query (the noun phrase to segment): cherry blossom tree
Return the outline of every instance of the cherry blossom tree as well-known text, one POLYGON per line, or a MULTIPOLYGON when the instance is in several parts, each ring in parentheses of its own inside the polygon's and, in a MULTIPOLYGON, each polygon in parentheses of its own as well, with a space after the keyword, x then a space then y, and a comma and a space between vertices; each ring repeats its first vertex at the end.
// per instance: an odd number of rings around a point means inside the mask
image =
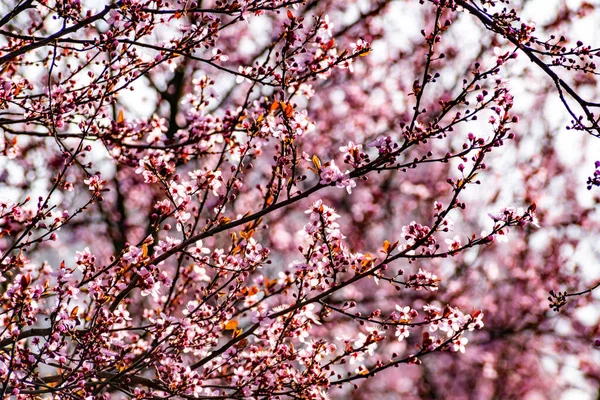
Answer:
POLYGON ((317 399, 338 398, 492 399, 594 398, 600 384, 598 300, 598 266, 600 157, 597 69, 597 7, 588 1, 482 0, 252 0, 97 0, 9 0, 0 4, 0 253, 1 283, 0 370, 2 398, 26 399, 195 398, 317 399))

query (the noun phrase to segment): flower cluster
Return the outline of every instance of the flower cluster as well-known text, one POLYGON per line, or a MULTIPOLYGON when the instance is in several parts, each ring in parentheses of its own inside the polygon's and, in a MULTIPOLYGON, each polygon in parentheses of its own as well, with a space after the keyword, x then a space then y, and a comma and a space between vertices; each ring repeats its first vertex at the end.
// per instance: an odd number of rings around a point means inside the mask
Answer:
POLYGON ((339 148, 339 150, 343 153, 344 157, 344 162, 351 165, 355 168, 357 168, 364 164, 369 162, 369 158, 367 154, 361 151, 363 145, 355 144, 351 140, 347 145, 339 148))
POLYGON ((587 181, 587 186, 588 190, 591 190, 593 186, 600 186, 600 161, 595 161, 595 166, 596 170, 594 172, 593 176, 589 177, 587 181))
POLYGON ((434 274, 430 272, 423 270, 421 267, 418 272, 414 274, 409 275, 405 285, 408 287, 414 288, 415 290, 426 289, 424 290, 434 291, 438 290, 439 281, 440 279, 434 274))
POLYGON ((284 139, 293 140, 304 135, 312 132, 315 128, 315 124, 309 120, 306 110, 288 112, 292 115, 288 117, 285 110, 279 115, 269 114, 263 121, 260 129, 263 134, 270 135, 280 140, 284 139))
MULTIPOLYGON (((0 155, 0 266, 0 397, 24 400, 34 397, 63 399, 156 398, 380 398, 382 393, 398 398, 559 398, 574 386, 562 369, 540 366, 550 353, 566 359, 575 357, 587 386, 577 382, 578 389, 595 388, 600 376, 598 355, 588 349, 600 335, 598 317, 587 312, 598 307, 598 296, 586 295, 599 287, 589 274, 600 260, 592 250, 600 237, 595 193, 581 192, 581 170, 561 153, 566 143, 555 118, 547 118, 548 108, 559 113, 550 94, 557 93, 573 130, 598 135, 596 104, 586 96, 598 84, 598 47, 571 40, 570 27, 600 12, 586 2, 567 2, 554 10, 542 30, 524 19, 522 2, 483 1, 485 8, 468 1, 388 2, 257 0, 182 1, 124 0, 103 3, 77 0, 21 1, 0 3, 0 155), (468 20, 484 30, 455 40, 454 21, 468 20), (532 206, 490 213, 491 227, 478 227, 489 210, 502 207, 507 200, 532 206), (534 102, 518 101, 523 86, 536 95, 534 102), (512 68, 521 52, 532 68, 512 68), (492 46, 481 46, 480 33, 488 30, 492 46), (511 246, 498 245, 511 229, 511 246), (426 368, 404 367, 425 362, 426 368)), ((576 153, 589 166, 598 157, 583 151, 576 153)), ((599 170, 588 179, 588 189, 600 186, 599 170)))
POLYGON ((406 242, 405 249, 413 253, 420 248, 422 254, 432 254, 437 250, 439 246, 429 227, 421 225, 413 221, 408 225, 402 227, 402 234, 401 238, 406 242))
POLYGON ((336 165, 334 159, 329 162, 324 164, 320 172, 320 183, 324 185, 329 185, 335 183, 336 187, 341 188, 345 188, 349 195, 352 191, 352 188, 356 187, 356 183, 350 176, 350 170, 343 173, 341 171, 336 165))

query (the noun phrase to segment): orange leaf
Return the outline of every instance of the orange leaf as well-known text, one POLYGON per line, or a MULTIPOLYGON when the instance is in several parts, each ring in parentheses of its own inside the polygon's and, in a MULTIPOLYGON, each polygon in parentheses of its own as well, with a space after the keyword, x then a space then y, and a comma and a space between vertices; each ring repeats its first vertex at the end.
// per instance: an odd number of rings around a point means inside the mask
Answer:
POLYGON ((387 240, 385 240, 383 246, 383 252, 387 254, 389 254, 391 246, 391 243, 387 240))
POLYGON ((246 231, 242 231, 239 233, 242 238, 247 240, 252 237, 255 232, 254 229, 250 229, 246 231))
POLYGON ((313 154, 312 161, 318 171, 319 170, 321 169, 321 163, 319 157, 313 154))
POLYGON ((265 279, 265 283, 267 288, 269 289, 277 284, 278 280, 277 279, 269 280, 266 276, 265 279))
POLYGON ((365 253, 363 260, 361 261, 361 265, 365 267, 373 264, 374 260, 372 256, 368 253, 366 255, 365 253))
POLYGON ((287 118, 288 116, 288 118, 292 117, 294 111, 293 107, 289 104, 288 104, 283 103, 282 106, 282 107, 287 118), (284 105, 285 104, 285 109, 284 107, 283 109, 284 105))
POLYGON ((227 330, 236 330, 236 329, 238 326, 238 322, 235 320, 229 320, 225 325, 224 329, 227 330))
POLYGON ((269 206, 272 204, 275 199, 276 198, 272 195, 270 193, 266 201, 266 205, 269 206))
POLYGON ((384 243, 382 252, 386 254, 390 254, 397 246, 398 245, 398 241, 392 244, 387 240, 385 240, 384 243))
POLYGON ((122 124, 124 121, 124 115, 123 110, 120 110, 118 114, 117 122, 118 124, 122 124))
POLYGON ((537 207, 535 202, 532 202, 532 203, 529 208, 530 213, 531 212, 535 212, 537 207))

